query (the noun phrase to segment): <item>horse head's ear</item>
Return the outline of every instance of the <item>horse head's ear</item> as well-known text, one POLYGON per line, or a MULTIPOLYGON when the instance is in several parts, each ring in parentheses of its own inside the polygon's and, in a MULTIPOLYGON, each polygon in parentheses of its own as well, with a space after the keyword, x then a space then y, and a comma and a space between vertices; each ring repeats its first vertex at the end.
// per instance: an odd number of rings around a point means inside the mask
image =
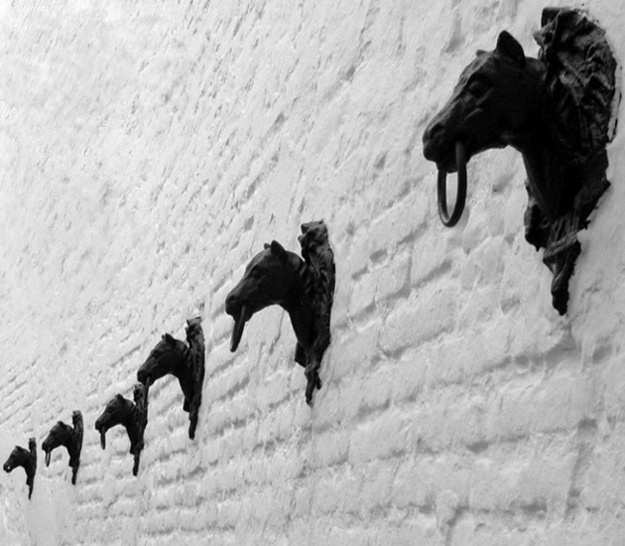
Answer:
POLYGON ((504 56, 522 68, 524 68, 526 61, 525 55, 522 47, 518 41, 510 34, 506 31, 502 31, 499 36, 497 42, 496 50, 504 56))
POLYGON ((281 260, 286 259, 286 250, 277 241, 273 240, 271 244, 271 250, 272 254, 273 254, 281 260))
POLYGON ((485 54, 487 52, 484 50, 478 49, 480 50, 476 50, 476 56, 479 57, 485 54))
POLYGON ((167 333, 162 336, 162 337, 167 343, 171 345, 175 345, 176 344, 176 340, 168 333, 167 333))
POLYGON ((264 249, 268 249, 272 246, 268 243, 264 243, 264 249))

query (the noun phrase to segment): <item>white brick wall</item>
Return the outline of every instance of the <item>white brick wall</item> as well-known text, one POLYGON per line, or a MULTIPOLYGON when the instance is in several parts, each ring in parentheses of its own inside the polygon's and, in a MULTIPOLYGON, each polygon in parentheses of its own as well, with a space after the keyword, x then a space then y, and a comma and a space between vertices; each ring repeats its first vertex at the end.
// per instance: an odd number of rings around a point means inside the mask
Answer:
MULTIPOLYGON (((543 3, 533 0, 457 0, 430 2, 365 0, 160 2, 76 0, 30 3, 0 1, 0 300, 1 306, 0 459, 34 434, 39 444, 39 470, 29 503, 22 470, 0 476, 0 545, 473 546, 619 546, 625 544, 625 365, 624 214, 625 134, 621 131, 609 148, 611 187, 592 220, 572 282, 569 314, 561 319, 550 305, 548 270, 523 238, 524 172, 520 156, 511 149, 487 153, 472 160, 467 215, 457 228, 444 229, 436 215, 433 165, 422 158, 421 135, 430 116, 440 108, 475 49, 493 49, 498 31, 508 28, 532 56, 543 3), (253 254, 272 238, 297 251, 298 224, 325 218, 338 263, 331 346, 325 357, 314 410, 304 404, 304 376, 292 360, 295 341, 287 316, 275 307, 251 319, 236 355, 227 350, 232 321, 224 312, 224 300, 253 254), (169 377, 151 389, 150 417, 139 475, 134 479, 126 434, 113 428, 106 451, 101 451, 93 422, 109 398, 118 391, 129 397, 137 368, 163 332, 183 337, 185 319, 202 314, 207 346, 207 370, 196 442, 189 441, 179 386, 169 377), (56 419, 69 422, 73 409, 83 410, 86 438, 76 487, 71 486, 66 452, 56 451, 45 469, 40 444, 56 419)), ((625 5, 619 0, 588 0, 585 4, 606 29, 618 60, 625 56, 625 5)))

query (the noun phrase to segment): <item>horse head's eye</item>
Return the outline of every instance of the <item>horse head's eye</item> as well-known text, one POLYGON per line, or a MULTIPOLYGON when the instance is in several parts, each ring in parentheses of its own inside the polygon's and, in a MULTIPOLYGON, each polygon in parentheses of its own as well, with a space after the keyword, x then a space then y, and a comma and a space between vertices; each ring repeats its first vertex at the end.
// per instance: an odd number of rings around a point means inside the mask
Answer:
POLYGON ((479 78, 473 78, 469 83, 467 89, 470 94, 477 98, 481 97, 488 92, 491 86, 489 82, 483 79, 479 78))

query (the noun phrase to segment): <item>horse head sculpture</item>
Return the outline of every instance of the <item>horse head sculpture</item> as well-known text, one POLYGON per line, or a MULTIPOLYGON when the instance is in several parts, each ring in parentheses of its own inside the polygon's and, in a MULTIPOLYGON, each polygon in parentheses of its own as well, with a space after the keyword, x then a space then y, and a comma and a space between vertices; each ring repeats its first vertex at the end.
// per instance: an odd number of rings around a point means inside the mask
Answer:
POLYGON ((3 466, 4 471, 8 473, 12 472, 15 468, 20 466, 23 467, 26 473, 26 483, 29 489, 28 499, 31 498, 34 485, 34 480, 36 473, 37 462, 36 449, 36 442, 35 438, 29 438, 29 450, 19 446, 16 446, 11 453, 3 466))
MULTIPOLYGON (((508 145, 525 148, 539 143, 544 137, 540 132, 540 114, 544 97, 542 91, 544 76, 544 64, 535 59, 527 59, 520 44, 506 30, 499 35, 495 51, 490 52, 478 51, 476 57, 463 71, 449 101, 431 121, 424 135, 424 154, 427 159, 436 162, 440 173, 459 172, 459 185, 467 182, 462 173, 471 157, 483 151, 494 148, 502 148, 508 145), (533 139, 531 133, 538 134, 538 143, 533 139)), ((446 225, 455 225, 461 216, 457 214, 450 218, 442 218, 446 225)), ((439 206, 446 206, 445 200, 439 200, 439 206)))
POLYGON ((302 235, 300 239, 304 260, 292 252, 286 250, 275 240, 270 244, 265 244, 262 251, 252 258, 245 270, 243 277, 226 298, 226 311, 235 320, 230 348, 233 353, 237 349, 243 334, 245 324, 254 314, 271 305, 280 305, 289 315, 297 340, 295 361, 304 367, 307 379, 306 402, 312 404, 313 390, 321 388, 319 370, 323 354, 330 341, 329 325, 335 277, 333 254, 328 241, 327 228, 322 221, 301 225, 302 235))
POLYGON ((51 453, 56 447, 63 446, 67 449, 70 458, 69 465, 72 469, 72 484, 75 485, 78 470, 80 462, 80 455, 82 447, 83 433, 83 423, 81 411, 74 411, 72 415, 73 426, 68 425, 63 422, 59 421, 53 426, 43 443, 42 448, 45 453, 45 463, 47 468, 50 463, 51 453))
POLYGON ((189 429, 189 438, 194 439, 202 397, 202 389, 205 370, 204 339, 200 316, 187 321, 186 331, 188 346, 182 341, 174 338, 169 334, 164 334, 162 338, 152 350, 146 360, 137 372, 137 380, 148 388, 157 380, 168 374, 172 374, 177 377, 184 396, 183 410, 189 413, 190 424, 189 429))
POLYGON ((537 248, 545 247, 544 261, 554 275, 552 286, 553 305, 562 315, 567 311, 568 287, 575 260, 581 250, 575 234, 588 225, 587 218, 609 185, 605 173, 607 162, 605 147, 610 138, 610 122, 615 85, 614 73, 616 65, 602 30, 579 10, 548 8, 543 11, 543 28, 534 36, 541 47, 539 59, 526 57, 521 45, 505 30, 499 35, 495 50, 488 52, 478 51, 476 57, 463 71, 449 101, 431 121, 423 134, 424 156, 438 165, 439 213, 444 224, 453 227, 461 217, 466 193, 466 163, 475 155, 485 150, 510 145, 522 154, 527 174, 528 208, 525 215, 526 239, 537 248), (452 213, 448 215, 446 199, 446 175, 458 171, 458 197, 452 213))
POLYGON ((134 402, 125 398, 120 394, 115 395, 107 404, 105 408, 95 423, 95 428, 100 434, 100 441, 102 449, 106 449, 106 432, 111 428, 117 425, 125 426, 130 442, 130 447, 129 451, 134 457, 133 475, 137 476, 140 459, 140 454, 144 446, 144 432, 147 425, 147 398, 146 387, 139 384, 134 387, 133 395, 134 402))

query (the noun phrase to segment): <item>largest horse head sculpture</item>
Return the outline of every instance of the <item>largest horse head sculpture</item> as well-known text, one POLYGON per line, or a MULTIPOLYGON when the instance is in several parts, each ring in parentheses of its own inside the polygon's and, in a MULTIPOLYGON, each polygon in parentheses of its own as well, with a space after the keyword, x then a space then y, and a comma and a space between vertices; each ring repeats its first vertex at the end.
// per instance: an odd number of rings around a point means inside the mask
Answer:
POLYGON ((137 380, 148 388, 157 380, 166 375, 171 374, 178 378, 184 396, 183 411, 190 413, 189 438, 194 439, 202 397, 202 389, 205 370, 204 339, 200 316, 187 321, 186 335, 189 347, 182 341, 174 338, 169 334, 164 334, 162 338, 152 350, 146 360, 137 372, 137 380))
POLYGON ((542 50, 538 59, 526 57, 521 45, 506 30, 499 35, 495 50, 488 52, 478 51, 477 56, 463 71, 449 101, 431 121, 423 136, 424 156, 438 165, 439 212, 444 225, 453 226, 461 217, 466 191, 466 162, 481 151, 510 145, 521 152, 527 172, 528 209, 525 216, 527 240, 537 248, 546 247, 544 261, 553 272, 552 294, 554 307, 562 314, 567 311, 568 285, 580 247, 575 234, 587 226, 588 216, 609 184, 606 178, 607 157, 605 147, 610 138, 610 125, 615 84, 614 73, 616 65, 602 30, 578 10, 548 8, 543 13, 543 28, 535 36, 542 50), (452 213, 448 215, 446 199, 446 175, 457 171, 459 185, 457 202, 452 213))
POLYGON ((329 326, 335 276, 333 254, 328 242, 327 229, 322 221, 306 223, 301 226, 302 234, 300 238, 304 260, 294 253, 286 250, 275 240, 270 244, 265 244, 263 250, 251 259, 245 270, 243 277, 226 298, 226 311, 235 320, 230 347, 231 351, 236 351, 241 340, 245 324, 254 314, 271 305, 279 305, 288 312, 297 340, 295 361, 304 367, 307 380, 306 401, 311 406, 314 389, 321 389, 319 370, 323 354, 330 341, 329 326))
POLYGON ((82 447, 83 433, 83 423, 81 411, 74 411, 72 415, 73 426, 68 425, 63 422, 59 421, 53 426, 43 443, 42 448, 45 453, 45 463, 47 468, 50 463, 51 453, 56 447, 63 446, 67 449, 69 456, 69 465, 72 469, 72 484, 75 485, 78 470, 80 462, 80 455, 82 447))
POLYGON ((120 394, 115 395, 107 404, 102 413, 95 422, 95 428, 100 434, 100 441, 102 449, 106 449, 106 432, 111 428, 117 425, 121 425, 126 429, 130 442, 129 452, 134 456, 133 475, 137 476, 140 460, 140 455, 144 445, 144 432, 147 425, 148 416, 146 387, 139 384, 134 387, 133 394, 134 402, 125 398, 120 394))
POLYGON ((28 450, 20 446, 16 446, 11 453, 3 466, 4 471, 8 473, 12 472, 17 467, 23 467, 26 473, 26 483, 29 489, 28 499, 31 498, 34 485, 34 480, 36 473, 37 462, 36 449, 36 442, 35 438, 30 438, 28 450))

